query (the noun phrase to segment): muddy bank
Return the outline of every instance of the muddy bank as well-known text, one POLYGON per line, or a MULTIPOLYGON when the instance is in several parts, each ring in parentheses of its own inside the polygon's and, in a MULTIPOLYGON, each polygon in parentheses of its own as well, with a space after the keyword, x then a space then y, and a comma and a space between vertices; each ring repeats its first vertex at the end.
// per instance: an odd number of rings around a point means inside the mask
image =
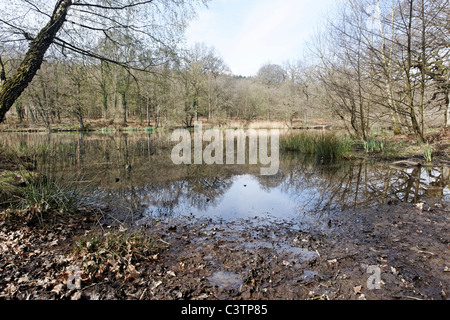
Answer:
MULTIPOLYGON (((113 227, 105 226, 100 228, 95 220, 86 216, 67 222, 54 224, 51 229, 38 229, 3 219, 0 223, 0 298, 7 299, 119 299, 163 300, 182 299, 205 300, 227 299, 231 300, 248 299, 252 300, 327 299, 333 300, 348 299, 437 299, 448 299, 450 280, 450 263, 448 259, 449 239, 448 225, 450 208, 447 203, 432 203, 420 205, 391 203, 376 208, 341 212, 321 218, 317 228, 312 229, 300 221, 280 221, 258 218, 229 222, 206 219, 175 219, 169 222, 141 221, 140 230, 159 244, 155 252, 133 253, 125 267, 120 268, 110 259, 92 271, 88 267, 100 261, 92 255, 75 254, 76 243, 91 233, 112 232, 113 227), (80 269, 80 287, 68 286, 68 266, 80 269), (380 271, 380 289, 369 289, 370 266, 380 271)), ((122 228, 118 234, 129 232, 122 228)))

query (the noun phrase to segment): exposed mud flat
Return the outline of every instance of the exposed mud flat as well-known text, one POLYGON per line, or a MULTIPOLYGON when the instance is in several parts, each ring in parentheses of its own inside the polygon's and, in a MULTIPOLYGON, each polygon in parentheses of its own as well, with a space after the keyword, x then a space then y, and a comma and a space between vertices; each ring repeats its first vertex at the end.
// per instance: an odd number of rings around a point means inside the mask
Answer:
POLYGON ((230 299, 271 300, 338 299, 448 299, 450 287, 449 234, 448 229, 450 206, 446 203, 416 204, 391 203, 370 209, 346 210, 327 217, 318 228, 313 229, 299 222, 256 217, 243 220, 225 221, 214 219, 179 218, 166 222, 142 221, 141 227, 167 247, 150 260, 134 261, 133 272, 119 276, 108 269, 97 277, 83 278, 80 288, 68 288, 68 266, 77 265, 83 268, 83 261, 73 255, 73 244, 95 224, 90 219, 57 225, 51 230, 37 230, 4 221, 0 221, 0 296, 4 299, 125 299, 160 300, 185 299, 202 300, 230 299), (380 289, 371 289, 370 284, 372 274, 368 272, 370 266, 380 269, 380 289))

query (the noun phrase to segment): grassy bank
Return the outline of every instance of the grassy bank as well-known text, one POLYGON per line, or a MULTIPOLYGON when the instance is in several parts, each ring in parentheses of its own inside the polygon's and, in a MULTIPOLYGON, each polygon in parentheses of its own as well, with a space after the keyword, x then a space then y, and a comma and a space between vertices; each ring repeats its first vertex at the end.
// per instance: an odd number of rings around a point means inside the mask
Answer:
POLYGON ((44 147, 39 146, 34 148, 22 145, 18 145, 10 147, 0 144, 0 208, 6 209, 10 209, 7 214, 21 216, 31 222, 37 222, 41 226, 46 220, 51 220, 57 215, 65 215, 75 213, 82 203, 82 195, 84 186, 77 182, 81 180, 79 176, 68 176, 65 174, 59 174, 52 170, 51 166, 41 167, 37 165, 37 158, 50 155, 54 152, 50 150, 48 146, 44 147))
POLYGON ((378 160, 390 160, 414 158, 425 163, 431 163, 434 161, 450 161, 450 130, 444 130, 439 130, 431 131, 426 134, 426 143, 419 143, 412 134, 399 135, 387 134, 381 134, 372 136, 365 141, 360 139, 330 132, 308 131, 290 132, 292 133, 280 137, 280 146, 282 150, 298 152, 306 154, 315 155, 320 158, 329 159, 339 159, 360 158, 369 157, 378 160))
POLYGON ((76 179, 59 175, 53 173, 33 172, 22 170, 16 171, 6 171, 0 172, 0 203, 1 207, 10 209, 7 214, 25 219, 32 224, 36 223, 41 226, 47 222, 50 222, 57 218, 67 216, 76 213, 82 202, 82 198, 80 190, 82 186, 75 182, 76 179))
MULTIPOLYGON (((125 123, 119 121, 96 119, 92 119, 85 122, 85 128, 81 130, 76 122, 72 122, 68 121, 55 123, 48 127, 42 124, 34 123, 10 121, 0 124, 0 132, 78 132, 82 131, 97 132, 154 132, 155 128, 168 130, 183 127, 184 123, 181 121, 168 120, 156 126, 154 122, 148 123, 132 118, 125 123)), ((296 121, 291 126, 286 121, 246 120, 229 119, 215 120, 204 118, 199 118, 205 129, 211 128, 236 129, 275 129, 288 130, 293 127, 296 128, 321 128, 324 126, 332 127, 330 123, 322 119, 312 120, 308 123, 296 121)))

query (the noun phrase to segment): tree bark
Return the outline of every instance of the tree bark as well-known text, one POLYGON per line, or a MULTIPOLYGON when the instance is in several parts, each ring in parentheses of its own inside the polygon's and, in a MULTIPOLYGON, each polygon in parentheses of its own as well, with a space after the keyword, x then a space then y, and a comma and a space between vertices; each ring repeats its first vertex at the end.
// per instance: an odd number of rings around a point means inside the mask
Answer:
POLYGON ((2 58, 1 57, 0 55, 0 88, 6 80, 6 73, 2 58))
MULTIPOLYGON (((392 81, 392 75, 391 62, 393 54, 393 49, 394 43, 392 40, 390 46, 389 59, 386 50, 386 38, 381 18, 379 20, 379 28, 382 38, 382 47, 381 51, 383 62, 385 81, 385 87, 389 105, 392 109, 392 118, 394 126, 394 134, 401 134, 402 130, 397 104, 394 97, 392 81)), ((395 2, 396 1, 392 0, 392 5, 391 24, 392 32, 391 39, 394 39, 395 21, 395 2)), ((377 4, 379 12, 381 12, 380 0, 377 0, 377 4)))
POLYGON ((79 126, 79 130, 81 131, 85 130, 85 128, 82 115, 81 110, 79 110, 76 112, 76 116, 78 121, 79 126))
POLYGON ((126 124, 127 122, 127 96, 125 92, 121 92, 121 99, 123 115, 123 123, 126 124))
POLYGON ((407 54, 405 74, 406 88, 408 108, 410 118, 413 130, 418 140, 422 143, 426 142, 425 141, 421 128, 417 119, 415 108, 413 94, 414 96, 414 90, 413 86, 411 73, 412 67, 412 50, 413 52, 412 43, 412 36, 413 30, 412 26, 413 16, 413 4, 414 0, 409 0, 409 17, 407 31, 407 54))
POLYGON ((0 123, 4 121, 6 113, 7 113, 26 88, 40 68, 46 52, 49 47, 53 42, 56 35, 64 23, 69 8, 72 4, 72 0, 59 0, 49 22, 39 33, 31 43, 28 51, 26 54, 24 59, 18 69, 12 77, 3 81, 2 81, 0 89, 0 123))
POLYGON ((444 128, 448 128, 449 124, 450 114, 450 100, 448 92, 445 99, 445 106, 444 123, 444 128))

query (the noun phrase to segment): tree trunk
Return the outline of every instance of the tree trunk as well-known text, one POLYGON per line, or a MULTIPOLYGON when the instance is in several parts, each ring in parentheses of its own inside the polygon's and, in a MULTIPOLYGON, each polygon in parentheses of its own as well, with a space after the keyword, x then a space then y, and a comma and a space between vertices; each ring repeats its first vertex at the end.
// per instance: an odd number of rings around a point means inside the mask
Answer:
POLYGON ((444 119, 445 123, 444 124, 444 128, 447 128, 449 124, 450 116, 450 100, 448 92, 445 101, 446 104, 445 109, 446 107, 445 112, 444 119))
POLYGON ((65 20, 68 10, 72 3, 72 0, 59 0, 55 7, 55 9, 49 22, 39 33, 31 43, 28 51, 26 54, 24 59, 15 74, 10 78, 2 82, 0 89, 0 123, 4 121, 6 113, 8 112, 14 103, 20 96, 32 80, 36 73, 40 69, 45 53, 54 40, 55 36, 62 26, 65 20))
MULTIPOLYGON (((402 129, 397 104, 394 97, 394 93, 392 83, 392 73, 391 62, 393 54, 393 48, 394 42, 391 42, 390 47, 389 58, 386 50, 386 38, 381 18, 379 20, 379 28, 382 38, 382 53, 385 81, 385 86, 386 92, 388 99, 388 104, 392 110, 392 119, 394 126, 394 134, 397 135, 402 133, 402 129)), ((392 32, 391 39, 395 38, 394 37, 395 23, 395 4, 394 0, 392 0, 392 9, 391 20, 392 32)), ((380 0, 377 0, 377 6, 380 13, 381 11, 380 0)))
POLYGON ((149 114, 150 100, 149 102, 150 99, 148 95, 148 91, 147 93, 146 102, 146 118, 147 126, 150 127, 150 114, 149 114))
POLYGON ((157 129, 159 128, 160 120, 160 113, 158 109, 159 109, 158 106, 155 106, 153 114, 154 122, 154 128, 157 129))
POLYGON ((409 18, 407 32, 407 48, 406 71, 405 77, 406 83, 406 88, 408 107, 409 114, 413 130, 418 140, 422 143, 426 142, 425 141, 421 128, 417 119, 415 108, 413 94, 414 96, 414 86, 413 86, 411 73, 412 67, 412 50, 413 52, 412 43, 412 36, 413 28, 412 30, 413 10, 413 0, 410 0, 409 5, 409 18))
POLYGON ((102 99, 103 115, 103 119, 106 120, 107 120, 107 116, 108 102, 108 93, 105 91, 103 91, 102 94, 102 99))
POLYGON ((127 122, 127 99, 126 94, 125 92, 121 92, 121 98, 123 113, 123 123, 126 124, 127 122))
POLYGON ((420 129, 423 137, 425 129, 424 120, 424 108, 425 98, 426 76, 426 68, 427 64, 426 51, 426 32, 425 11, 425 7, 424 0, 421 0, 421 20, 422 25, 421 44, 421 65, 420 70, 421 74, 420 89, 419 109, 420 123, 420 129))
POLYGON ((77 112, 76 110, 76 115, 78 122, 79 126, 79 130, 81 131, 85 130, 85 128, 83 120, 81 108, 78 108, 77 112))
POLYGON ((20 123, 22 123, 24 118, 24 110, 22 102, 18 101, 16 104, 16 110, 19 122, 20 123))
POLYGON ((6 73, 2 58, 1 57, 0 55, 0 88, 6 80, 6 73))

